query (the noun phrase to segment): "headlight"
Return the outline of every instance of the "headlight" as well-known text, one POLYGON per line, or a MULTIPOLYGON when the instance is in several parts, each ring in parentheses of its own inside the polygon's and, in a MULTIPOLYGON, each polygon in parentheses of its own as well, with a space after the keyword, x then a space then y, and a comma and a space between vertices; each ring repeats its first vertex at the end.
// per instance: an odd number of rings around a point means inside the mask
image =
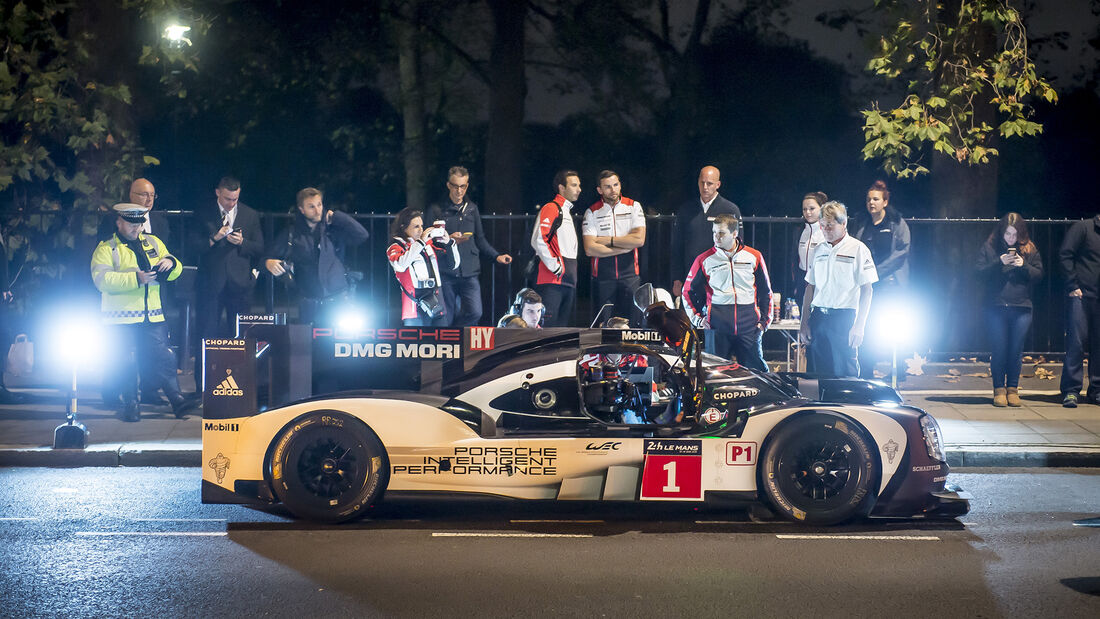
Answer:
POLYGON ((920 422, 929 457, 936 460, 942 461, 946 461, 946 458, 940 429, 936 420, 931 415, 925 414, 920 417, 920 422))

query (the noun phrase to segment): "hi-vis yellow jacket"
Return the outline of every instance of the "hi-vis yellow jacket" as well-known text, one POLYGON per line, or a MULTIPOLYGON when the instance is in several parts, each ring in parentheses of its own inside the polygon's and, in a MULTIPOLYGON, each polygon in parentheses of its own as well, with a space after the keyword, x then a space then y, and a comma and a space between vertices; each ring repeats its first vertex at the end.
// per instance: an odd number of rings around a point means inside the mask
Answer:
MULTIPOLYGON (((104 322, 110 324, 129 324, 145 322, 161 322, 165 320, 161 303, 159 283, 140 285, 137 279, 139 268, 136 254, 115 234, 110 240, 99 243, 93 254, 91 262, 91 272, 94 283, 101 292, 101 311, 104 322)), ((182 263, 170 254, 161 240, 150 234, 140 233, 138 239, 152 267, 165 257, 170 258, 174 263, 173 268, 167 271, 167 282, 178 278, 182 271, 182 263)))

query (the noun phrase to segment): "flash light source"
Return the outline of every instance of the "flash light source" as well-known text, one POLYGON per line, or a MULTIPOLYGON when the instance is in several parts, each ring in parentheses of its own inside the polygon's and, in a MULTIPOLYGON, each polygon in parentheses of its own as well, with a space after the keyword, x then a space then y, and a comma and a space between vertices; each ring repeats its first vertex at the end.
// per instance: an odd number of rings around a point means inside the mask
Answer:
POLYGON ((186 26, 174 23, 171 23, 164 28, 163 37, 169 41, 172 46, 179 48, 185 44, 189 46, 193 43, 185 35, 191 30, 191 26, 186 26))

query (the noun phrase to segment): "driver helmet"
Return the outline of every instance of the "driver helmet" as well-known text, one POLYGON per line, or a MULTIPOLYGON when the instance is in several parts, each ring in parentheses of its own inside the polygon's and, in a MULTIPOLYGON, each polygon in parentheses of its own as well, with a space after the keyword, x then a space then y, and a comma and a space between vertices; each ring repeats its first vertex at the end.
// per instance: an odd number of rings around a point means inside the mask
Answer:
POLYGON ((497 324, 497 328, 527 328, 526 322, 519 316, 513 313, 509 313, 501 317, 497 324))

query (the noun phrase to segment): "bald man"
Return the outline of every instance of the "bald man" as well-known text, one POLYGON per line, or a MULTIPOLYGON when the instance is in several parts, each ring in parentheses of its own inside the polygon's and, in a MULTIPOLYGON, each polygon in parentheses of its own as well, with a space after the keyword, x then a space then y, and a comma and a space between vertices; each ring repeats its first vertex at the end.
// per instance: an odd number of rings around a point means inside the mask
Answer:
POLYGON ((719 195, 718 191, 721 186, 720 173, 719 169, 713 166, 705 166, 700 171, 698 179, 698 198, 690 200, 679 207, 674 222, 672 242, 672 268, 673 294, 676 298, 681 295, 683 283, 695 258, 712 246, 711 234, 713 220, 719 213, 731 214, 741 221, 742 215, 737 205, 719 195))
MULTIPOLYGON (((146 178, 138 178, 132 182, 129 192, 129 199, 123 201, 150 209, 142 227, 141 233, 154 235, 173 251, 179 253, 183 248, 173 235, 167 217, 163 212, 153 209, 156 197, 155 186, 146 178)), ((116 231, 117 214, 113 211, 108 211, 99 224, 97 232, 97 241, 109 241, 116 231)), ((166 310, 174 305, 175 285, 166 281, 161 283, 161 300, 166 310)), ((140 398, 141 403, 153 405, 169 405, 166 401, 158 395, 155 389, 143 389, 140 398)), ((113 387, 105 382, 103 393, 104 401, 114 403, 118 398, 118 394, 112 391, 113 387)), ((147 366, 141 366, 142 384, 147 385, 156 384, 147 366)))
MULTIPOLYGON (((156 197, 155 187, 150 181, 144 178, 138 178, 132 182, 129 192, 129 203, 141 205, 150 209, 143 230, 144 234, 152 234, 163 240, 173 251, 180 252, 184 248, 172 246, 179 244, 172 235, 167 216, 162 212, 153 209, 156 197)), ((109 240, 116 230, 116 218, 114 212, 108 212, 100 222, 97 233, 99 241, 109 240)))

